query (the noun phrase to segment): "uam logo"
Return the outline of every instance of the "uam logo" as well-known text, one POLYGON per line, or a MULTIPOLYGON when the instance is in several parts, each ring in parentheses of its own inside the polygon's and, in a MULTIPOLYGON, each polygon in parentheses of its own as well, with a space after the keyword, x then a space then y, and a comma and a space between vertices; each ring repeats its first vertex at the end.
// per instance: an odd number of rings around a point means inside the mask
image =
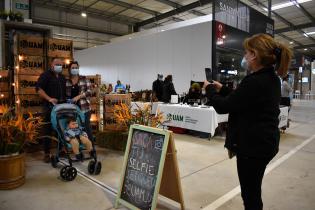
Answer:
POLYGON ((54 43, 53 43, 49 45, 49 49, 52 51, 57 51, 55 50, 62 51, 72 51, 71 45, 58 45, 54 43))
POLYGON ((172 115, 170 112, 167 116, 167 120, 170 121, 174 120, 172 121, 178 121, 183 122, 184 120, 184 116, 180 115, 172 115))

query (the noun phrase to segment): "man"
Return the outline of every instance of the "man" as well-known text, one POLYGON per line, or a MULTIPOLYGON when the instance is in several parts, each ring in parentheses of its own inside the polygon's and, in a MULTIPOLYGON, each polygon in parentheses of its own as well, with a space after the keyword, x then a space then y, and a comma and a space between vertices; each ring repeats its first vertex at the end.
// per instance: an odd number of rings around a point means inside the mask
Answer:
POLYGON ((174 87, 172 75, 168 75, 165 79, 163 84, 163 88, 162 101, 166 103, 169 103, 171 99, 171 95, 177 95, 177 94, 174 87))
POLYGON ((115 93, 125 93, 126 91, 126 87, 123 85, 122 85, 120 80, 117 80, 117 83, 114 90, 115 93))
POLYGON ((158 74, 157 80, 154 81, 152 86, 153 96, 154 99, 154 95, 158 100, 158 101, 162 101, 163 89, 163 76, 162 74, 158 74))
MULTIPOLYGON (((58 58, 54 58, 51 63, 50 68, 41 74, 37 82, 36 90, 40 97, 44 99, 44 121, 48 123, 44 128, 45 135, 50 136, 52 130, 50 122, 50 117, 51 111, 54 105, 64 102, 66 99, 65 95, 66 87, 66 81, 65 77, 61 74, 63 62, 58 58)), ((45 151, 44 162, 50 162, 50 142, 51 142, 49 138, 44 138, 44 153, 45 151)))

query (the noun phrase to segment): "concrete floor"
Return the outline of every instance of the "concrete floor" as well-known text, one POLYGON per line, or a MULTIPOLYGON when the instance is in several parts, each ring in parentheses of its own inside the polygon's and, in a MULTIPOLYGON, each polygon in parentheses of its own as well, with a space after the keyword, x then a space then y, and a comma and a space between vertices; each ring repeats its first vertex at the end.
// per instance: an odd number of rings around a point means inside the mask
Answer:
MULTIPOLYGON (((27 182, 18 189, 7 191, 0 191, 0 210, 18 210, 22 209, 33 210, 45 209, 54 210, 66 209, 71 210, 112 210, 115 198, 114 193, 106 190, 103 186, 114 191, 118 188, 123 157, 123 153, 102 149, 97 150, 103 165, 103 170, 99 176, 93 176, 94 183, 80 175, 72 182, 64 182, 59 179, 59 169, 55 169, 41 161, 42 154, 38 153, 28 154, 27 159, 27 182)), ((273 166, 279 164, 265 176, 263 184, 263 193, 264 209, 271 210, 315 210, 315 135, 315 101, 295 101, 290 116, 292 120, 290 128, 282 135, 279 153, 269 165, 273 166), (297 151, 296 147, 306 142, 310 142, 297 151)), ((243 210, 242 200, 238 191, 230 191, 239 186, 237 175, 235 159, 229 160, 223 146, 225 140, 221 137, 215 137, 210 141, 185 135, 175 135, 175 139, 178 156, 180 171, 186 209, 192 210, 203 209, 208 210, 213 209, 216 204, 219 210, 243 210), (225 202, 217 202, 219 198, 225 202)), ((158 209, 174 210, 179 209, 178 205, 160 197, 158 209)), ((87 173, 87 162, 75 166, 81 171, 87 173)))

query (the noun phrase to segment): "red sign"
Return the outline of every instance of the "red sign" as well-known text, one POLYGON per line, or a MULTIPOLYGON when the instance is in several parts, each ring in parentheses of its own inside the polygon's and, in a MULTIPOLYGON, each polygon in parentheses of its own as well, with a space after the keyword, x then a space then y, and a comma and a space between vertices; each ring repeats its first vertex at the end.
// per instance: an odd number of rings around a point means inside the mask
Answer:
POLYGON ((216 44, 218 45, 222 45, 224 44, 224 40, 226 37, 225 30, 225 26, 224 24, 220 22, 216 22, 216 44))

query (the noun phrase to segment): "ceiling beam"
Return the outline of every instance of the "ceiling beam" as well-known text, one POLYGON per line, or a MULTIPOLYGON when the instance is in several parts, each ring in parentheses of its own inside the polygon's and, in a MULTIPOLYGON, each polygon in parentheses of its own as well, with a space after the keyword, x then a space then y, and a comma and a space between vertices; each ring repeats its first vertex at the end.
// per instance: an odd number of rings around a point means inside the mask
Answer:
POLYGON ((131 4, 121 1, 117 0, 100 0, 100 1, 111 4, 123 7, 125 8, 134 10, 140 12, 148 14, 155 16, 159 14, 159 12, 148 9, 131 4))
MULTIPOLYGON (((141 20, 134 18, 126 16, 119 15, 114 18, 110 18, 111 16, 115 14, 116 13, 112 13, 95 9, 89 8, 88 8, 86 12, 88 13, 88 16, 104 20, 118 23, 128 25, 132 25, 141 20)), ((56 8, 61 11, 69 13, 78 14, 80 15, 81 11, 82 13, 82 8, 78 6, 74 5, 70 8, 67 6, 70 6, 59 1, 50 2, 45 4, 40 0, 32 0, 33 6, 37 6, 50 9, 55 8, 56 8)))
POLYGON ((88 26, 75 24, 58 21, 50 19, 36 18, 35 16, 32 20, 34 24, 35 23, 47 25, 62 27, 70 28, 80 30, 91 32, 101 33, 106 34, 117 36, 120 36, 128 34, 126 33, 120 33, 102 29, 88 26))
POLYGON ((98 0, 97 0, 93 2, 89 5, 84 8, 87 9, 91 7, 100 1, 98 0))
POLYGON ((275 34, 282 33, 283 33, 296 30, 309 28, 311 27, 315 27, 315 22, 311 22, 311 23, 302 24, 298 25, 295 25, 291 27, 287 27, 275 30, 275 34))
POLYGON ((294 49, 300 49, 311 48, 315 47, 315 44, 311 44, 307 45, 303 45, 294 47, 294 49))
MULTIPOLYGON (((148 9, 135 5, 124 2, 117 0, 99 0, 106 3, 108 3, 119 6, 126 8, 126 10, 130 9, 133 10, 147 14, 151 15, 155 17, 156 16, 161 15, 161 13, 153 10, 148 9)), ((183 21, 183 19, 177 18, 176 17, 175 21, 183 21)))
MULTIPOLYGON (((174 8, 178 8, 184 6, 180 4, 169 0, 154 0, 156 1, 166 5, 170 6, 174 8)), ((197 16, 202 16, 206 15, 205 13, 195 10, 191 10, 188 12, 197 16)))
POLYGON ((302 12, 305 16, 307 16, 314 24, 315 22, 315 18, 304 8, 305 7, 298 3, 296 4, 300 7, 298 7, 302 12))
MULTIPOLYGON (((271 11, 275 17, 281 21, 289 26, 289 27, 294 28, 295 26, 295 25, 286 19, 284 18, 274 11, 271 11)), ((260 7, 266 8, 266 6, 262 3, 256 0, 248 0, 252 3, 257 5, 258 6, 262 6, 260 7)), ((295 30, 297 31, 304 36, 305 32, 303 30, 299 29, 295 30)), ((315 39, 312 37, 308 36, 307 38, 313 41, 314 43, 315 41, 315 39)))
POLYGON ((195 8, 209 4, 213 2, 213 0, 200 0, 180 7, 165 13, 161 14, 157 16, 143 21, 135 24, 135 28, 136 32, 140 27, 156 22, 173 16, 191 10, 195 8))

